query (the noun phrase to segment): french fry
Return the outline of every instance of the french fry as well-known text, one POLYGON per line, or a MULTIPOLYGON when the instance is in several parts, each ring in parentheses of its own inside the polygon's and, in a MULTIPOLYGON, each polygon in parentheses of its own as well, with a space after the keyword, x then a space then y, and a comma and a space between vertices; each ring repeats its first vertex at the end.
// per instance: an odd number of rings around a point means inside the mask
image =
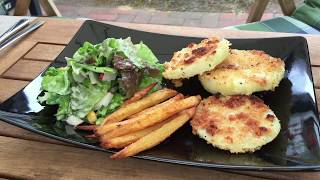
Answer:
MULTIPOLYGON (((95 134, 97 134, 97 136, 105 136, 103 135, 114 130, 117 129, 118 126, 122 126, 118 124, 121 122, 117 122, 115 123, 106 124, 102 126, 101 126, 96 130, 95 134)), ((122 122, 124 122, 123 120, 122 122)))
POLYGON ((158 129, 143 137, 126 147, 122 150, 111 156, 111 158, 115 159, 119 159, 135 155, 142 151, 149 149, 159 144, 167 138, 179 128, 184 124, 194 115, 196 107, 194 107, 180 113, 174 118, 170 121, 158 129))
POLYGON ((159 104, 146 109, 129 117, 129 119, 137 117, 143 114, 152 113, 153 110, 160 107, 165 106, 167 106, 174 101, 183 99, 184 97, 184 95, 180 93, 170 99, 164 102, 159 104))
POLYGON ((127 146, 134 142, 150 133, 159 128, 166 123, 168 122, 166 120, 155 125, 142 130, 131 133, 123 136, 117 137, 110 139, 105 139, 103 135, 100 139, 101 144, 100 144, 102 147, 107 149, 112 148, 122 148, 127 146))
POLYGON ((105 118, 104 121, 101 126, 97 128, 97 129, 99 135, 99 129, 105 124, 117 122, 121 121, 130 116, 147 108, 157 104, 166 100, 176 95, 178 93, 174 90, 173 90, 165 88, 160 90, 159 90, 145 97, 140 100, 127 105, 119 109, 105 118))
POLYGON ((96 134, 88 134, 90 135, 85 135, 86 138, 98 138, 96 134))
POLYGON ((153 83, 151 84, 145 88, 137 92, 129 99, 124 102, 122 106, 125 106, 131 103, 135 102, 139 100, 147 94, 157 83, 153 83))
POLYGON ((181 111, 192 107, 198 105, 202 97, 198 96, 190 96, 190 97, 171 103, 170 106, 166 107, 161 107, 154 109, 152 113, 145 114, 141 115, 138 117, 134 118, 124 121, 116 123, 109 124, 101 127, 102 132, 109 132, 105 134, 104 133, 104 138, 112 138, 117 137, 137 131, 153 125, 160 122, 181 111), (111 129, 114 129, 110 132, 107 131, 111 129))
MULTIPOLYGON (((101 136, 107 133, 112 131, 113 130, 117 129, 118 126, 122 126, 118 124, 120 123, 109 123, 111 124, 106 124, 102 127, 99 128, 96 132, 97 135, 101 136)), ((180 99, 182 99, 183 94, 179 94, 174 97, 170 99, 155 106, 151 107, 152 108, 154 109, 153 112, 150 108, 146 109, 140 112, 142 112, 148 110, 148 114, 153 113, 155 110, 154 107, 160 108, 163 104, 166 104, 167 105, 163 107, 169 106, 174 102, 180 99)), ((142 116, 142 118, 144 118, 146 114, 139 114, 141 115, 134 117, 136 118, 142 116)), ((131 118, 129 119, 134 119, 132 118, 131 118)))
POLYGON ((95 125, 79 125, 75 128, 77 129, 87 131, 93 131, 99 126, 95 125))

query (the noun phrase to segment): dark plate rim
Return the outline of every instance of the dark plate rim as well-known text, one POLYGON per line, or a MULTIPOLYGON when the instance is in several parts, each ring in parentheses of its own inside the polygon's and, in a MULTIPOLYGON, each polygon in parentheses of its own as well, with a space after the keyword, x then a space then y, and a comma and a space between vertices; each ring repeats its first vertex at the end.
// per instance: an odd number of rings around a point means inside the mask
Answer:
MULTIPOLYGON (((180 160, 164 158, 155 157, 144 155, 135 155, 134 158, 159 162, 175 164, 193 166, 197 167, 218 169, 233 170, 240 170, 245 171, 249 170, 258 171, 308 171, 320 171, 320 164, 316 165, 309 165, 283 166, 264 166, 242 165, 215 164, 203 162, 197 162, 185 160, 180 160)), ((81 148, 90 149, 96 150, 109 153, 115 153, 115 151, 107 150, 93 145, 87 144, 47 133, 46 132, 31 128, 17 121, 2 118, 1 120, 8 123, 13 125, 30 131, 48 137, 61 141, 69 143, 76 145, 81 148)), ((312 76, 311 63, 309 53, 307 40, 302 36, 284 36, 282 37, 256 38, 245 38, 246 39, 270 39, 293 38, 297 38, 302 39, 306 46, 308 59, 307 62, 309 70, 312 76)), ((111 26, 118 27, 125 29, 149 33, 157 35, 158 34, 171 36, 176 37, 193 37, 191 36, 182 36, 170 34, 158 33, 138 30, 107 24, 111 26)), ((77 32, 70 41, 71 42, 77 37, 84 26, 91 23, 108 24, 92 20, 86 20, 81 26, 77 32)), ((24 114, 5 112, 7 111, 0 110, 0 115, 10 116, 15 115, 26 116, 30 116, 24 114)), ((314 84, 313 77, 312 75, 313 89, 315 105, 316 109, 318 110, 317 102, 314 84)), ((40 75, 35 78, 35 79, 42 75, 56 60, 55 59, 46 69, 42 71, 40 75)), ((240 40, 244 40, 244 38, 237 39, 233 38, 228 38, 226 39, 240 40)), ((26 87, 17 92, 17 94, 26 87)), ((196 36, 198 38, 202 36, 196 36)), ((59 57, 62 51, 57 57, 59 57)), ((320 132, 319 128, 317 132, 320 132)), ((317 115, 319 116, 319 111, 317 115)))

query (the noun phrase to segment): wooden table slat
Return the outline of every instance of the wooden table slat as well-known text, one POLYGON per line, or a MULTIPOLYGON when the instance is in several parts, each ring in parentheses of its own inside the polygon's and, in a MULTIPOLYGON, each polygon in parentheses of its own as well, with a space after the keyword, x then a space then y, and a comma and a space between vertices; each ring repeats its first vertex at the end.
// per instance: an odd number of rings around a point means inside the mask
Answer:
POLYGON ((317 105, 320 111, 320 89, 315 89, 316 98, 317 104, 317 105))
MULTIPOLYGON (((30 82, 26 81, 16 80, 0 78, 0 103, 4 101, 13 95, 28 84, 30 82)), ((1 127, 0 130, 1 132, 1 127)))
POLYGON ((314 84, 316 88, 320 88, 320 67, 312 67, 312 72, 314 84))
POLYGON ((2 77, 14 79, 25 80, 29 80, 31 81, 36 77, 44 70, 50 65, 50 62, 39 61, 23 60, 19 60, 19 61, 7 70, 2 76, 2 77))
POLYGON ((22 178, 41 179, 80 179, 124 179, 128 178, 135 179, 180 179, 184 178, 185 173, 192 169, 193 173, 188 175, 187 179, 201 179, 201 177, 210 177, 214 174, 215 178, 223 178, 246 179, 250 177, 202 168, 195 168, 184 166, 180 166, 163 163, 156 163, 148 161, 134 159, 130 159, 119 161, 114 161, 110 160, 107 153, 79 148, 57 145, 33 141, 29 141, 13 138, 0 136, 0 174, 10 173, 10 175, 17 176, 22 178), (140 167, 136 169, 131 167, 137 167, 137 165, 140 167))
MULTIPOLYGON (((215 179, 248 179, 247 173, 251 176, 278 179, 299 179, 303 178, 313 180, 320 178, 320 174, 316 174, 311 172, 267 172, 237 171, 219 171, 211 169, 199 168, 163 163, 159 163, 131 158, 123 160, 115 161, 108 158, 108 153, 98 151, 94 151, 75 147, 49 143, 23 140, 15 138, 0 136, 0 176, 7 173, 11 170, 8 176, 37 179, 41 179, 44 177, 50 177, 51 179, 62 178, 71 178, 75 179, 80 178, 98 179, 102 177, 109 179, 129 178, 140 179, 199 179, 211 177, 215 179), (137 166, 138 164, 139 168, 132 168, 137 166), (185 176, 186 172, 189 176, 185 176), (190 170, 193 173, 188 173, 190 170)), ((250 179, 257 179, 250 177, 250 179)))
POLYGON ((40 60, 45 61, 53 61, 60 53, 64 48, 66 46, 62 45, 46 44, 39 43, 24 56, 24 59, 40 60))
POLYGON ((4 72, 10 67, 14 64, 25 54, 34 46, 35 46, 37 42, 35 41, 23 41, 19 43, 15 45, 14 45, 6 50, 1 52, 0 55, 0 75, 4 72))
POLYGON ((0 132, 0 136, 10 137, 20 139, 35 141, 48 143, 53 144, 59 144, 69 146, 76 146, 69 143, 65 143, 61 141, 57 140, 44 136, 38 134, 18 127, 2 121, 0 121, 0 126, 1 130, 0 132))
POLYGON ((45 21, 46 21, 44 25, 31 34, 27 39, 29 40, 36 41, 41 43, 45 43, 58 44, 65 45, 69 43, 69 42, 80 27, 82 25, 83 21, 79 21, 70 19, 60 19, 40 18, 45 21))

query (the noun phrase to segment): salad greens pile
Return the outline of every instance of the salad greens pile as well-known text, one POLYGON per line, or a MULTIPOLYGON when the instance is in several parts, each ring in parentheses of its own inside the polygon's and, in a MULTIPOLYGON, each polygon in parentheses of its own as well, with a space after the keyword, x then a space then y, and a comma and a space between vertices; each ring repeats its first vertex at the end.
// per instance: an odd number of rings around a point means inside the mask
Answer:
POLYGON ((161 73, 165 70, 156 57, 148 47, 141 42, 138 44, 133 44, 130 38, 120 39, 108 38, 101 43, 94 45, 86 41, 82 47, 77 50, 72 58, 66 58, 68 66, 60 68, 50 67, 46 72, 42 81, 41 88, 44 92, 38 97, 38 101, 43 104, 50 105, 58 105, 58 109, 56 115, 57 120, 65 121, 70 124, 75 126, 83 122, 88 122, 93 124, 97 124, 101 123, 105 116, 113 112, 122 105, 125 99, 129 98, 137 91, 155 82, 159 83, 154 90, 160 86, 162 79, 161 73))

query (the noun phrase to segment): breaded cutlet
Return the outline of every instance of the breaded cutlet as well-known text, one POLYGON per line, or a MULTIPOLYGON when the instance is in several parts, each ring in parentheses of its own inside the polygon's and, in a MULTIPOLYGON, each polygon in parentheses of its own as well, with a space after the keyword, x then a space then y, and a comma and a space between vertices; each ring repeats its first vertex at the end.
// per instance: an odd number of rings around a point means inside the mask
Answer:
POLYGON ((197 134, 201 138, 207 141, 208 144, 211 144, 219 149, 228 150, 232 153, 238 153, 253 152, 259 149, 264 145, 276 138, 280 131, 280 122, 272 110, 260 99, 254 96, 237 95, 235 96, 211 96, 201 101, 197 108, 195 115, 191 121, 191 125, 193 130, 193 134, 197 134))
POLYGON ((213 93, 220 93, 224 95, 239 95, 237 94, 249 95, 255 92, 262 91, 273 90, 277 87, 284 76, 285 70, 285 65, 283 61, 279 58, 275 58, 269 55, 262 51, 254 50, 240 50, 232 49, 230 54, 226 60, 225 60, 215 68, 212 70, 199 75, 199 79, 202 85, 208 92, 213 93))
POLYGON ((229 54, 229 50, 230 42, 224 39, 221 39, 214 37, 202 40, 199 44, 191 43, 185 48, 177 52, 175 52, 170 62, 167 62, 164 64, 165 70, 162 75, 167 79, 183 79, 192 77, 196 75, 201 74, 206 71, 212 70, 214 68, 224 60, 229 54))

